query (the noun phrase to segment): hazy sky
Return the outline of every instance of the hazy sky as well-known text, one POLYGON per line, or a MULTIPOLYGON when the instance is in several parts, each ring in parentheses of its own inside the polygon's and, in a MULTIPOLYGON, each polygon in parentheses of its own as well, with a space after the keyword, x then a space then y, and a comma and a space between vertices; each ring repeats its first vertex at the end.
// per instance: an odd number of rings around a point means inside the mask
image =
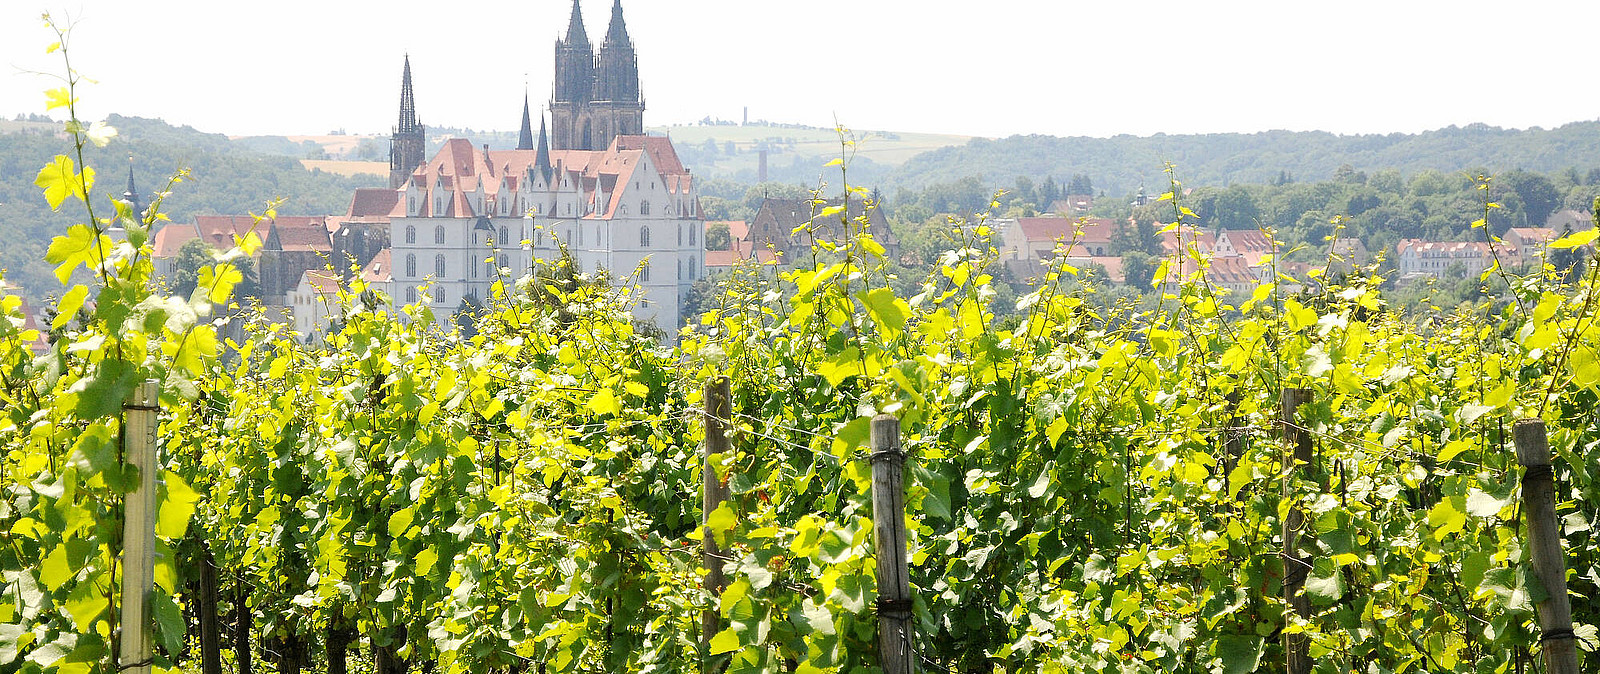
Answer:
MULTIPOLYGON (((692 122, 708 115, 736 121, 748 105, 751 118, 831 127, 836 117, 851 128, 1002 136, 1014 134, 1093 135, 1320 129, 1344 133, 1410 131, 1477 122, 1509 127, 1552 126, 1600 117, 1593 34, 1600 26, 1600 2, 1589 0, 1178 1, 896 0, 623 0, 629 29, 638 51, 649 125, 692 122)), ((32 0, 0 0, 0 116, 41 111, 48 82, 17 69, 60 69, 59 55, 42 54, 53 38, 37 18, 44 10, 80 18, 72 43, 75 66, 100 82, 80 94, 90 118, 114 111, 232 134, 386 133, 395 120, 402 56, 411 53, 420 115, 430 125, 512 130, 518 124, 525 80, 536 106, 549 98, 554 40, 566 27, 571 0, 472 1, 219 0, 78 0, 54 5, 32 0)), ((583 0, 591 42, 600 43, 612 0, 583 0)))

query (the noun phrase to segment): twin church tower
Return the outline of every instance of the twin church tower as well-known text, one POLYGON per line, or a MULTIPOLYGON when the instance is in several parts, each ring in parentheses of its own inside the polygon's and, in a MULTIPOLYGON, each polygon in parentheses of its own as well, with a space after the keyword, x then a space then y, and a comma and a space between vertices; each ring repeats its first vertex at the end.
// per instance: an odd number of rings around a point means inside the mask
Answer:
MULTIPOLYGON (((573 0, 571 18, 565 37, 556 41, 553 94, 549 105, 551 128, 547 132, 542 114, 538 142, 552 150, 605 150, 618 135, 644 135, 644 103, 640 88, 636 52, 627 33, 620 0, 614 0, 609 26, 597 54, 584 27, 579 0, 573 0)), ((417 119, 409 60, 407 56, 403 78, 399 122, 392 134, 390 188, 399 188, 426 158, 426 129, 417 119)), ((518 150, 535 150, 530 110, 525 100, 518 150)))

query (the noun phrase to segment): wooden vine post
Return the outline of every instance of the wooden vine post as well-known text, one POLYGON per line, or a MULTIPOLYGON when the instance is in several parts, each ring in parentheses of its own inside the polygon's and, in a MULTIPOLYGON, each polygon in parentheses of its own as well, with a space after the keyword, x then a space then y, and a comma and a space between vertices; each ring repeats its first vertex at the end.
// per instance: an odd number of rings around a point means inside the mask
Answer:
MULTIPOLYGON (((1302 555, 1302 533, 1306 525, 1305 513, 1295 504, 1290 504, 1282 521, 1283 598, 1287 608, 1302 619, 1310 619, 1311 604, 1302 591, 1311 566, 1309 559, 1302 555)), ((1309 431, 1299 420, 1299 408, 1312 402, 1310 389, 1289 388, 1282 391, 1281 404, 1281 422, 1284 441, 1292 448, 1283 457, 1285 475, 1283 497, 1292 498, 1294 493, 1293 483, 1303 470, 1314 470, 1313 445, 1309 431)), ((1285 630, 1282 635, 1287 674, 1310 674, 1313 664, 1309 654, 1309 639, 1306 635, 1285 630)), ((1285 621, 1286 628, 1292 619, 1286 612, 1285 621)))
MULTIPOLYGON (((731 445, 728 437, 732 416, 731 385, 728 377, 719 377, 706 383, 704 390, 705 442, 703 449, 702 489, 703 501, 703 525, 708 525, 712 513, 729 497, 727 486, 719 477, 711 457, 731 453, 731 445)), ((703 653, 709 653, 710 639, 720 631, 720 613, 717 600, 725 587, 722 554, 710 529, 706 527, 703 531, 702 566, 708 570, 703 584, 712 601, 702 616, 701 648, 703 653)))
POLYGON ((903 483, 905 456, 901 444, 899 420, 884 413, 874 418, 871 427, 872 496, 878 590, 879 652, 883 674, 910 674, 914 671, 915 657, 912 624, 912 599, 910 593, 903 483))
POLYGON ((1522 480, 1523 511, 1526 515, 1529 547, 1533 572, 1547 592, 1548 597, 1537 605, 1541 636, 1540 644, 1548 674, 1575 674, 1579 672, 1571 614, 1570 600, 1565 578, 1566 571, 1555 507, 1552 460, 1545 425, 1541 419, 1524 419, 1516 422, 1513 429, 1518 461, 1525 470, 1522 480))
POLYGON ((154 584, 154 569, 157 475, 156 445, 159 385, 152 379, 140 384, 123 404, 122 434, 124 461, 137 469, 138 482, 125 497, 123 537, 118 667, 121 672, 136 674, 150 674, 153 651, 152 615, 150 602, 154 584))

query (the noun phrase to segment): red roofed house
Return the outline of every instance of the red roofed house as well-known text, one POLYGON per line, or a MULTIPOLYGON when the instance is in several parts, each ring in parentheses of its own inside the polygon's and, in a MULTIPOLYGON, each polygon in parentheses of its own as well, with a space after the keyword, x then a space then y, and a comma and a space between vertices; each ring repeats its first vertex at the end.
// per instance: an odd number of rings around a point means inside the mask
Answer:
POLYGON ((1245 230, 1223 230, 1215 238, 1214 252, 1219 257, 1242 256, 1249 267, 1255 267, 1261 264, 1264 257, 1275 253, 1275 247, 1262 230, 1247 229, 1245 230))
POLYGON ((1120 226, 1115 220, 1097 218, 1033 217, 996 222, 1001 235, 1000 256, 1002 260, 1013 259, 1049 260, 1055 257, 1058 244, 1062 246, 1062 252, 1069 257, 1112 257, 1112 238, 1120 226))

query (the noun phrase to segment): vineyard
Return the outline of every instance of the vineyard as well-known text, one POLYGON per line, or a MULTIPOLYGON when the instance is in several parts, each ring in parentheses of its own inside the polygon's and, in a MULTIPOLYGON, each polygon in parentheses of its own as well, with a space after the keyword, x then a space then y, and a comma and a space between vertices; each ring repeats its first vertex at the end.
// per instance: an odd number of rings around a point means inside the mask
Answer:
MULTIPOLYGON (((1384 306, 1375 279, 1360 275, 1295 294, 1265 284, 1251 296, 1221 295, 1199 275, 1153 286, 1156 305, 1100 304, 1061 259, 1003 322, 994 317, 996 240, 982 223, 951 225, 949 249, 914 296, 897 296, 880 248, 857 222, 792 271, 742 267, 725 281, 719 303, 669 348, 633 329, 630 288, 613 289, 559 261, 497 284, 470 337, 441 331, 427 307, 400 307, 356 281, 341 296, 339 328, 313 346, 229 303, 238 260, 261 246, 252 234, 205 269, 191 298, 154 293, 148 233, 161 216, 99 197, 82 148, 110 135, 73 120, 68 144, 37 178, 50 207, 81 207, 85 221, 58 236, 48 253, 65 288, 38 356, 9 296, 0 326, 0 470, 7 490, 0 504, 0 672, 112 673, 135 668, 191 672, 881 672, 880 614, 907 613, 915 669, 926 672, 1537 672, 1557 646, 1596 667, 1600 548, 1590 528, 1597 515, 1600 263, 1570 284, 1554 268, 1524 279, 1490 270, 1503 302, 1404 316, 1384 306), (1533 567, 1514 425, 1531 417, 1546 427, 1573 627, 1565 634, 1540 628, 1551 595, 1533 567), (129 492, 156 478, 152 656, 146 663, 119 653, 129 492), (894 515, 874 506, 874 417, 897 421, 911 603, 881 600, 875 523, 894 515), (126 455, 132 413, 156 406, 155 467, 141 475, 126 455), (148 380, 159 383, 158 405, 127 404, 148 380), (726 405, 706 400, 726 383, 726 405)), ((1188 217, 1176 179, 1168 195, 1174 224, 1188 217)), ((51 97, 76 120, 73 82, 51 97)), ((1553 245, 1586 246, 1592 230, 1553 245)))

